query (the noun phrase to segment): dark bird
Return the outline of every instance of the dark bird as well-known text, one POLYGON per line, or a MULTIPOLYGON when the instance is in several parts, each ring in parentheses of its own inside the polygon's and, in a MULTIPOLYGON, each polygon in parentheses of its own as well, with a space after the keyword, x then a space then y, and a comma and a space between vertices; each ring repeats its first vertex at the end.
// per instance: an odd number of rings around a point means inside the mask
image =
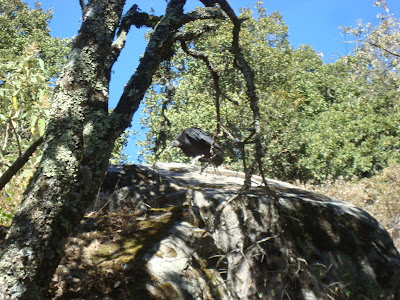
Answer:
POLYGON ((222 150, 221 146, 213 140, 211 136, 202 130, 198 128, 188 128, 184 130, 170 143, 169 148, 174 147, 179 147, 186 156, 194 157, 196 161, 196 158, 203 162, 208 162, 218 167, 220 165, 224 162, 223 158, 218 152, 222 150))

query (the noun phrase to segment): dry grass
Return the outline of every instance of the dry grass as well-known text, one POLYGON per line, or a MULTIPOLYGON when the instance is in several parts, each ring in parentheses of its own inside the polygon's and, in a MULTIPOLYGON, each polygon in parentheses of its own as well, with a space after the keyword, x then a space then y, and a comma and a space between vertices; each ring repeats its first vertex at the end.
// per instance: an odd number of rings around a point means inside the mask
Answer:
POLYGON ((302 186, 308 189, 317 191, 326 195, 349 202, 363 209, 369 213, 381 223, 388 231, 391 235, 397 248, 400 249, 400 164, 392 164, 372 178, 361 178, 354 177, 349 181, 341 179, 335 180, 329 180, 321 184, 305 184, 302 186))

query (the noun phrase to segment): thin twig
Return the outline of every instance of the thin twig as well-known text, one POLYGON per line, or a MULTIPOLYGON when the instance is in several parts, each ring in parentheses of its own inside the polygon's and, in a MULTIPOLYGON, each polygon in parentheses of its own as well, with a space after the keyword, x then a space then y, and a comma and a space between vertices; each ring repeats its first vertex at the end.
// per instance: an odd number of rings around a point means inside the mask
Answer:
POLYGON ((166 62, 166 69, 167 77, 165 86, 166 90, 165 92, 167 100, 163 101, 161 112, 161 116, 163 117, 163 121, 161 123, 161 127, 158 133, 158 137, 156 138, 153 150, 155 154, 155 163, 157 162, 161 153, 165 150, 166 146, 166 138, 167 127, 171 127, 171 122, 165 114, 168 104, 173 101, 173 97, 175 93, 175 89, 171 82, 172 81, 171 76, 171 63, 169 58, 166 62))
POLYGON ((44 140, 44 136, 42 136, 34 142, 24 153, 19 156, 16 160, 4 173, 0 178, 0 191, 11 179, 26 163, 34 152, 44 140))
POLYGON ((213 66, 212 65, 206 53, 188 48, 185 42, 181 40, 181 46, 184 51, 191 56, 202 60, 206 65, 211 74, 213 80, 215 93, 215 103, 217 127, 216 134, 217 136, 220 132, 221 125, 220 106, 220 99, 221 91, 219 82, 220 78, 217 72, 213 66))
POLYGON ((264 242, 278 237, 278 235, 274 235, 276 236, 271 236, 260 240, 255 242, 258 244, 263 243, 264 242))
POLYGON ((12 120, 10 117, 9 124, 10 124, 15 136, 16 141, 18 146, 19 154, 19 156, 22 156, 22 150, 19 139, 18 134, 15 127, 12 122, 12 120))
POLYGON ((369 44, 382 50, 394 56, 399 57, 400 57, 400 54, 398 54, 387 49, 377 44, 378 43, 369 42, 369 44))
POLYGON ((7 148, 8 144, 9 132, 10 126, 9 122, 7 122, 5 130, 5 135, 3 144, 2 148, 2 152, 4 156, 4 153, 7 148))

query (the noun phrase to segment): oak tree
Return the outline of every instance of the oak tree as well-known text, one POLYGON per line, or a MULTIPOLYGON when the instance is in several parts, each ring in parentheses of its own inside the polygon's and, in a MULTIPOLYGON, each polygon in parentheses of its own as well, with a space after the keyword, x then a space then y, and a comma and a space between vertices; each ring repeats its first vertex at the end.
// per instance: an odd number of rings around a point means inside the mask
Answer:
MULTIPOLYGON (((156 16, 142 12, 135 4, 124 13, 125 0, 91 0, 86 3, 82 0, 83 21, 78 35, 74 41, 67 61, 55 85, 46 131, 43 155, 38 167, 25 192, 23 201, 15 216, 2 247, 0 259, 0 293, 4 299, 42 299, 51 277, 63 254, 64 245, 67 237, 81 219, 88 205, 94 198, 102 182, 115 141, 130 124, 132 118, 152 81, 152 78, 160 63, 173 55, 173 49, 178 37, 182 37, 181 30, 184 25, 200 19, 228 19, 235 24, 236 30, 240 30, 240 21, 225 0, 207 1, 207 7, 188 13, 184 13, 185 0, 172 0, 168 2, 164 16, 156 16), (108 109, 108 91, 111 75, 111 69, 124 47, 127 35, 132 26, 146 26, 154 28, 150 36, 147 47, 136 70, 128 81, 116 107, 111 113, 108 109), (214 7, 218 3, 220 8, 214 7)), ((236 44, 237 59, 243 70, 248 68, 236 44)), ((251 91, 251 73, 248 82, 251 91)))

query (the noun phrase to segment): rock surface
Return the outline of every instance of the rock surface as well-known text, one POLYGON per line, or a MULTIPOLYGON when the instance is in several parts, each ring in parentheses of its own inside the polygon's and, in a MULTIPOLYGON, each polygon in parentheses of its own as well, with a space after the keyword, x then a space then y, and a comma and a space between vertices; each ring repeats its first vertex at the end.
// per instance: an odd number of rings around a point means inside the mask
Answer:
POLYGON ((350 204, 285 183, 272 180, 267 181, 274 195, 269 196, 259 177, 254 177, 252 189, 245 195, 235 197, 243 182, 243 174, 222 169, 218 171, 209 168, 200 175, 200 167, 183 164, 159 163, 156 167, 131 165, 110 167, 101 192, 83 222, 69 240, 65 257, 56 272, 49 295, 52 299, 400 299, 400 257, 388 233, 366 212, 350 204))

